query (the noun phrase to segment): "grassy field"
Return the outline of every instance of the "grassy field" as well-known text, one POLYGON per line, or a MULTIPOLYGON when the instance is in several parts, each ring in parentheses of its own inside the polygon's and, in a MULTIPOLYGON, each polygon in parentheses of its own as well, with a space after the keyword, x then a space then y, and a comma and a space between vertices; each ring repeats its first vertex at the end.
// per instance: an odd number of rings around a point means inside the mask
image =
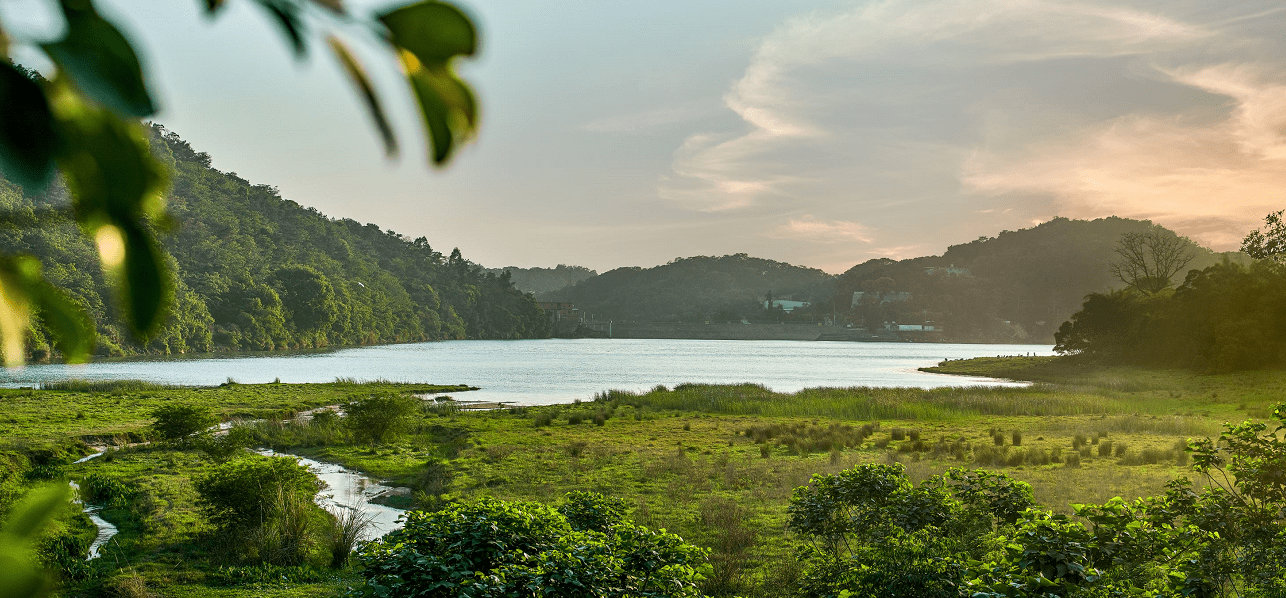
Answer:
MULTIPOLYGON (((711 550, 715 571, 704 588, 712 595, 775 596, 799 573, 784 522, 790 493, 816 473, 830 473, 864 462, 902 462, 916 481, 955 467, 998 469, 1032 484, 1040 504, 1067 513, 1069 504, 1156 494, 1172 478, 1188 474, 1185 439, 1218 435, 1223 422, 1264 417, 1286 384, 1282 371, 1205 376, 1175 371, 1084 368, 1048 357, 948 361, 932 371, 1034 380, 1032 387, 915 389, 831 388, 779 394, 755 385, 687 385, 641 393, 609 391, 575 404, 469 412, 446 407, 424 409, 409 432, 378 447, 356 442, 344 425, 282 422, 285 414, 332 403, 374 388, 351 385, 251 385, 202 389, 95 389, 0 392, 10 427, 1 432, 13 454, 40 444, 82 445, 144 437, 150 409, 167 401, 202 401, 217 407, 224 418, 268 419, 248 426, 261 445, 350 466, 414 490, 399 506, 425 507, 483 496, 557 503, 568 490, 592 490, 627 499, 636 522, 673 531, 711 550)), ((158 445, 131 447, 79 465, 59 465, 57 474, 79 479, 96 474, 124 480, 138 490, 130 507, 104 513, 123 530, 103 565, 115 584, 143 583, 154 596, 327 596, 352 581, 352 573, 312 567, 277 575, 247 567, 209 543, 208 527, 198 514, 190 481, 211 463, 199 452, 158 445)), ((376 385, 382 390, 456 392, 459 387, 376 385)))

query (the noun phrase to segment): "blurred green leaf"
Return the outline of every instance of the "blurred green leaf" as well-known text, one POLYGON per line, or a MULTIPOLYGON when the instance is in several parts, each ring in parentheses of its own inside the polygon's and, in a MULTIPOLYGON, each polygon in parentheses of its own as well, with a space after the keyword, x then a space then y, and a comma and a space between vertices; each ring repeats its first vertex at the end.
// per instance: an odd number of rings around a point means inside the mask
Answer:
POLYGON ((32 306, 32 297, 30 280, 33 276, 28 265, 18 258, 0 258, 0 345, 3 349, 3 358, 6 366, 16 366, 24 364, 26 355, 25 346, 26 333, 29 326, 32 306))
POLYGON ((29 552, 21 544, 0 542, 0 598, 31 598, 46 595, 47 581, 42 572, 32 567, 29 552))
POLYGON ((42 45, 43 49, 86 95, 121 115, 140 118, 153 115, 156 110, 145 84, 139 60, 129 42, 119 30, 97 14, 89 0, 60 0, 67 23, 67 33, 62 41, 42 45))
POLYGON ((13 508, 0 533, 0 598, 32 598, 44 595, 49 588, 49 581, 44 572, 36 568, 31 552, 32 544, 39 534, 54 518, 60 510, 69 504, 70 488, 62 484, 51 484, 31 491, 13 508))
POLYGON ((424 65, 435 66, 457 55, 471 55, 476 51, 477 43, 476 31, 471 21, 457 8, 444 2, 426 1, 406 6, 379 16, 379 20, 389 29, 391 43, 413 53, 424 65))
POLYGON ((6 178, 33 192, 42 191, 52 178, 55 171, 54 155, 57 149, 57 138, 54 128, 52 114, 47 100, 41 87, 9 63, 0 59, 0 106, 4 106, 4 118, 0 120, 0 170, 6 178))
POLYGON ((166 268, 150 232, 141 224, 144 218, 158 219, 164 217, 164 204, 161 193, 166 183, 166 175, 162 167, 152 156, 140 125, 126 122, 103 110, 80 103, 71 94, 61 94, 55 104, 55 112, 69 148, 59 158, 73 194, 76 219, 97 244, 103 266, 118 286, 133 328, 139 336, 147 337, 160 323, 171 295, 166 268))
POLYGON ((212 14, 222 8, 225 3, 224 0, 206 0, 207 13, 212 14))
POLYGON ((3 533, 9 536, 9 539, 29 542, 35 539, 42 529, 57 515, 58 511, 67 506, 70 496, 70 488, 62 484, 51 484, 32 490, 14 506, 8 519, 4 524, 3 533))
POLYGON ((37 313, 55 337, 55 345, 69 363, 86 362, 92 353, 95 341, 95 329, 87 314, 42 276, 40 263, 35 257, 22 255, 11 257, 0 257, 0 294, 11 307, 3 314, 0 326, 3 336, 5 365, 19 365, 25 361, 25 340, 32 313, 37 313))
POLYGON ((334 36, 329 36, 328 42, 333 52, 341 63, 352 84, 363 97, 368 111, 378 127, 388 156, 396 155, 398 148, 396 138, 377 95, 364 69, 341 40, 334 36))
POLYGON ((124 276, 122 292, 137 333, 146 338, 159 328, 168 312, 168 308, 173 298, 171 279, 167 274, 164 258, 153 236, 147 231, 136 225, 132 227, 123 227, 125 244, 124 276))
POLYGON ((476 124, 476 103, 468 87, 447 68, 429 69, 417 64, 414 57, 404 52, 402 55, 408 71, 407 75, 419 104, 430 138, 433 162, 439 166, 448 161, 455 148, 473 134, 476 124))
POLYGON ((343 15, 347 14, 344 6, 342 0, 313 0, 314 3, 323 7, 333 12, 338 15, 343 15))
POLYGON ((290 43, 297 57, 303 57, 307 52, 305 37, 306 30, 305 25, 300 15, 300 7, 295 3, 288 0, 255 0, 273 16, 290 43))
POLYGON ((55 345, 67 363, 86 363, 92 355, 96 339, 96 331, 93 323, 89 316, 61 290, 46 281, 42 280, 35 302, 41 320, 51 332, 55 340, 55 345))
POLYGON ((468 17, 453 5, 434 1, 424 1, 394 10, 378 17, 388 30, 390 43, 399 49, 398 54, 418 102, 429 137, 433 162, 440 166, 449 159, 455 148, 473 135, 477 120, 476 104, 472 91, 452 70, 449 60, 458 55, 473 55, 477 47, 476 31, 468 17))
POLYGON ((54 106, 57 125, 67 145, 58 158, 74 197, 74 207, 78 222, 96 229, 96 220, 105 220, 110 223, 134 221, 141 217, 160 217, 164 211, 163 191, 167 180, 164 168, 153 158, 142 125, 123 120, 108 112, 80 102, 74 95, 64 92, 58 94, 54 106))

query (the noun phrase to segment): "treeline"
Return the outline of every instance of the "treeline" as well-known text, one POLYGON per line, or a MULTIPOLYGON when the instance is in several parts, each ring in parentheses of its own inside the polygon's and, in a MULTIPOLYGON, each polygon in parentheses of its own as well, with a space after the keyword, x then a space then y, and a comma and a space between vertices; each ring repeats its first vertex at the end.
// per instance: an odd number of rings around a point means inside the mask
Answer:
MULTIPOLYGON (((423 236, 413 240, 375 225, 334 219, 281 197, 275 188, 212 169, 210 156, 158 125, 152 125, 152 151, 170 168, 172 187, 167 195, 172 222, 157 224, 176 289, 172 314, 160 331, 147 340, 132 338, 99 266, 97 252, 72 221, 66 188, 58 183, 42 194, 29 194, 11 183, 0 181, 0 252, 32 254, 41 260, 51 282, 64 289, 87 310, 98 326, 98 354, 179 353, 231 350, 268 350, 464 338, 524 338, 548 336, 548 325, 531 296, 515 290, 508 276, 488 274, 453 250, 447 257, 432 248, 423 236)), ((49 357, 48 333, 38 324, 28 338, 32 359, 49 357)))
POLYGON ((600 319, 677 322, 760 320, 773 315, 763 307, 767 297, 812 302, 829 301, 833 293, 833 276, 823 271, 741 254, 680 258, 653 268, 630 267, 614 269, 561 290, 541 295, 542 300, 574 302, 582 314, 591 314, 600 319))
MULTIPOLYGON (((1153 230, 1152 222, 1110 217, 1091 221, 1056 218, 1029 229, 1008 231, 949 248, 943 255, 900 260, 878 259, 863 263, 838 276, 838 302, 849 301, 855 291, 863 291, 866 300, 850 307, 849 319, 860 326, 878 326, 889 320, 912 325, 928 320, 945 329, 947 340, 978 342, 1048 342, 1060 325, 1078 309, 1087 293, 1105 292, 1122 284, 1110 272, 1110 263, 1120 257, 1114 251, 1123 235, 1153 230)), ((1240 253, 1221 254, 1192 245, 1196 257, 1188 267, 1200 269, 1226 259, 1247 261, 1240 253)))
POLYGON ((1082 307, 1056 332, 1056 350, 1088 360, 1142 365, 1184 367, 1213 373, 1286 365, 1286 266, 1271 260, 1259 260, 1248 266, 1227 262, 1190 272, 1179 288, 1147 296, 1129 289, 1088 295, 1082 307))

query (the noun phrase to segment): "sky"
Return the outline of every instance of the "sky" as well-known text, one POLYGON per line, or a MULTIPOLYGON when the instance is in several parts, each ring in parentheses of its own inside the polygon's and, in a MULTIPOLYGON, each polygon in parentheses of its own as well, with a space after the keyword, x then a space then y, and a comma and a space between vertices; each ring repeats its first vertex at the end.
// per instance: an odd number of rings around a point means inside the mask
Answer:
MULTIPOLYGON (((263 11, 247 0, 232 0, 217 18, 206 18, 199 1, 99 0, 100 8, 135 40, 162 109, 155 119, 213 157, 214 165, 334 217, 375 223, 491 267, 580 265, 602 271, 621 266, 653 266, 679 257, 744 253, 838 273, 871 258, 941 254, 949 246, 1052 219, 1118 216, 1153 220, 1216 250, 1230 250, 1270 212, 1286 207, 1286 8, 1275 2, 1194 0, 1121 2, 1019 0, 735 1, 470 0, 459 4, 477 21, 483 37, 480 55, 458 66, 481 96, 481 134, 444 169, 429 168, 417 114, 391 55, 358 26, 315 15, 309 57, 297 60, 263 11), (369 119, 321 39, 331 31, 353 44, 386 102, 404 149, 395 160, 386 159, 369 119)), ((57 37, 51 1, 9 0, 0 4, 0 17, 14 38, 31 42, 57 37)), ((389 4, 348 1, 359 16, 389 4)), ((17 51, 17 60, 47 70, 33 51, 17 51)))

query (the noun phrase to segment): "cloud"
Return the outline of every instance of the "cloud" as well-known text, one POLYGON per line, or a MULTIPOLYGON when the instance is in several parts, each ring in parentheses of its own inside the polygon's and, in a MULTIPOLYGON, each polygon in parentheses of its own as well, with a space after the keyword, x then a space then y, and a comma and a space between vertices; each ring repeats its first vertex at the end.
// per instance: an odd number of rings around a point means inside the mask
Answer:
POLYGON ((798 219, 791 218, 784 224, 771 231, 768 236, 779 238, 799 238, 827 243, 848 242, 856 241, 868 244, 872 242, 869 228, 858 223, 849 221, 828 221, 816 219, 811 216, 804 216, 798 219))
POLYGON ((1279 66, 1285 53, 1273 33, 1281 29, 1283 15, 1272 2, 1246 2, 1210 8, 1158 0, 1115 2, 1036 0, 885 0, 830 14, 814 13, 787 20, 763 39, 722 101, 739 120, 736 127, 693 131, 674 152, 670 172, 659 181, 658 196, 695 211, 789 215, 809 212, 815 219, 792 220, 775 234, 825 229, 828 223, 881 222, 845 238, 902 248, 942 242, 929 231, 958 230, 962 238, 1063 215, 1077 217, 1123 216, 1149 218, 1225 249, 1281 199, 1286 182, 1286 78, 1279 66))
POLYGON ((1025 147, 1019 152, 977 152, 965 163, 961 179, 970 191, 989 194, 1033 193, 1053 195, 1064 216, 1096 217, 1110 214, 1155 220, 1219 249, 1235 248, 1243 235, 1268 212, 1281 207, 1286 191, 1286 86, 1281 82, 1284 76, 1253 65, 1231 63, 1167 71, 1174 82, 1226 97, 1226 106, 1213 118, 1195 109, 1174 114, 1130 114, 1091 126, 1062 141, 1050 141, 1025 147))

